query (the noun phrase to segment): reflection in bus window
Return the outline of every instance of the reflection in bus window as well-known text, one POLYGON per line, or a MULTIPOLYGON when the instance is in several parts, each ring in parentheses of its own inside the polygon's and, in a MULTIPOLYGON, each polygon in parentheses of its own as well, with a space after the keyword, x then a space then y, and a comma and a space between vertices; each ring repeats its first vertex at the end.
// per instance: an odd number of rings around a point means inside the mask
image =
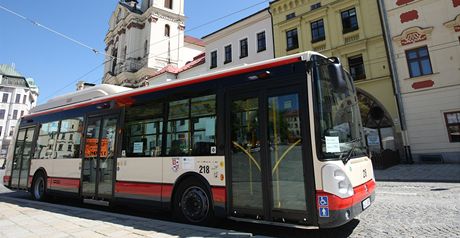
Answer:
POLYGON ((45 123, 41 125, 39 133, 37 140, 37 144, 35 148, 34 159, 51 159, 56 158, 55 148, 56 146, 56 140, 59 127, 59 121, 55 121, 53 122, 45 123))
POLYGON ((80 151, 81 137, 83 129, 83 118, 79 117, 80 118, 75 118, 63 120, 62 119, 59 134, 56 138, 56 142, 58 146, 56 153, 58 159, 67 158, 80 158, 80 151))

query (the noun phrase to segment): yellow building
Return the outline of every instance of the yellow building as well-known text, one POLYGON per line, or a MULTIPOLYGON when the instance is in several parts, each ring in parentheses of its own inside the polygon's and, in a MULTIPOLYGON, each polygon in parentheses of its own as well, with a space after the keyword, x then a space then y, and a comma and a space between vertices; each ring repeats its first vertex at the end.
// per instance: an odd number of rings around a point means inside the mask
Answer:
POLYGON ((397 104, 394 93, 388 58, 381 23, 377 1, 373 0, 278 0, 270 3, 270 9, 273 19, 275 57, 279 57, 309 50, 317 51, 327 56, 335 56, 339 58, 344 66, 352 75, 355 80, 355 84, 358 89, 363 123, 366 128, 366 136, 369 149, 374 153, 377 165, 396 163, 398 157, 396 151, 402 149, 401 130, 397 104))

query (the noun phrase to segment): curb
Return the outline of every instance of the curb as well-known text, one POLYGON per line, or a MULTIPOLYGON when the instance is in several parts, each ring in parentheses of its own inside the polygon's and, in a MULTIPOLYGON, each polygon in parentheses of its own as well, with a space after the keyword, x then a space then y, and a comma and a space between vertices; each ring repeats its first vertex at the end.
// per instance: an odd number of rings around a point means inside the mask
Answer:
POLYGON ((376 177, 376 182, 412 182, 431 183, 460 183, 460 180, 453 180, 445 179, 447 180, 439 179, 377 179, 376 177))

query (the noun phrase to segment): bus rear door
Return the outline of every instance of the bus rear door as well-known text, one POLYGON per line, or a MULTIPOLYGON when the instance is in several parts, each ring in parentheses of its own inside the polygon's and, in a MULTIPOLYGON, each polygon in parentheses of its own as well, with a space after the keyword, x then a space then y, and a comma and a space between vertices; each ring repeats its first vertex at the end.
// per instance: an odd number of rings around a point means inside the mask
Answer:
POLYGON ((14 154, 12 166, 11 186, 14 188, 27 189, 29 177, 29 172, 31 156, 33 155, 32 151, 32 142, 34 138, 35 131, 35 127, 30 127, 26 128, 21 128, 18 133, 15 144, 14 154))

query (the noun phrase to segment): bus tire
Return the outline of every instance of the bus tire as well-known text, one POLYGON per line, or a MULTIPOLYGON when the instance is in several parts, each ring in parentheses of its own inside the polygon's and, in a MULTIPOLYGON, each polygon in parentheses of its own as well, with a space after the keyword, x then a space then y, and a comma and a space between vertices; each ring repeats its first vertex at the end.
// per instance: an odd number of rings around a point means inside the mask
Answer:
POLYGON ((47 194, 46 189, 47 191, 46 175, 40 172, 34 178, 32 185, 31 194, 34 200, 40 201, 44 201, 47 197, 47 194))
POLYGON ((188 178, 180 183, 175 194, 173 201, 173 213, 175 217, 184 222, 192 224, 207 225, 211 225, 214 217, 214 213, 212 207, 210 192, 208 190, 201 182, 194 178, 188 178))

